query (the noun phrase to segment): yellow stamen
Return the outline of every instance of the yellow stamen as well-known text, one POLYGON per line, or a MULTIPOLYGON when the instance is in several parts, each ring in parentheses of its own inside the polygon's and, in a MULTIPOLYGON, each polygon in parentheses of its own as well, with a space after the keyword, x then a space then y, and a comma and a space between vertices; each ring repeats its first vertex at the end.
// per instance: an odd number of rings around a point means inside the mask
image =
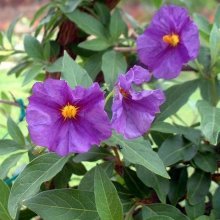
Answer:
POLYGON ((65 120, 68 119, 73 119, 71 118, 75 119, 79 108, 75 106, 68 103, 68 104, 64 106, 61 110, 61 113, 65 120))
POLYGON ((169 44, 174 47, 178 45, 180 41, 179 35, 175 34, 167 34, 169 35, 164 35, 163 37, 163 41, 168 44, 169 44))

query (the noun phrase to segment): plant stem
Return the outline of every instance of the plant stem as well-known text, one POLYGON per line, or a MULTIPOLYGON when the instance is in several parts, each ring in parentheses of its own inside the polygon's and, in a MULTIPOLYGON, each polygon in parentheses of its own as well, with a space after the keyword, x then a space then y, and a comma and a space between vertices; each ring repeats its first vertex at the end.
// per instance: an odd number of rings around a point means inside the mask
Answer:
POLYGON ((132 217, 136 207, 136 204, 132 206, 130 210, 126 213, 124 220, 132 220, 132 217))
POLYGON ((211 79, 211 87, 212 101, 213 106, 216 106, 218 102, 218 98, 219 100, 218 95, 216 83, 216 77, 215 76, 211 76, 210 81, 211 79))
POLYGON ((114 90, 112 90, 107 96, 105 100, 105 106, 109 100, 114 94, 114 90))
POLYGON ((18 103, 10 101, 4 100, 0 100, 0 103, 4 104, 11 105, 18 107, 20 107, 18 103))
POLYGON ((136 48, 132 47, 114 47, 114 50, 120 52, 135 52, 136 50, 136 48))

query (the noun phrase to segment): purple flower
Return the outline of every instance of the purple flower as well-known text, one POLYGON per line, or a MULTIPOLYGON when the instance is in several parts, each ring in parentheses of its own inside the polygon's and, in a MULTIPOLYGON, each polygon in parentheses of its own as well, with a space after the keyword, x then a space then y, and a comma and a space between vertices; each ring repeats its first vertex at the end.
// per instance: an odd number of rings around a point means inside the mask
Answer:
POLYGON ((115 87, 115 95, 113 100, 112 113, 113 111, 112 122, 112 126, 118 133, 122 134, 125 138, 130 139, 135 138, 142 135, 149 130, 151 124, 155 117, 156 113, 160 112, 159 107, 164 101, 165 99, 163 92, 160 90, 146 90, 139 92, 135 91, 132 87, 132 83, 139 84, 145 79, 147 82, 150 78, 150 75, 148 71, 140 67, 136 66, 129 70, 126 75, 121 74, 115 87), (140 76, 144 76, 142 80, 140 76))
POLYGON ((187 9, 177 6, 172 5, 170 6, 164 6, 157 12, 153 18, 151 23, 142 35, 140 35, 137 41, 137 48, 140 61, 149 67, 149 69, 153 71, 153 75, 157 78, 171 79, 176 77, 179 75, 183 65, 189 61, 196 58, 198 54, 200 45, 199 40, 199 36, 198 29, 194 22, 190 19, 187 9))
POLYGON ((111 128, 109 120, 104 108, 104 97, 103 93, 100 89, 99 85, 95 83, 87 89, 78 85, 73 91, 64 80, 55 80, 49 79, 44 82, 35 84, 33 88, 33 94, 29 99, 29 104, 27 108, 27 119, 29 131, 34 144, 46 147, 51 151, 63 156, 67 155, 70 153, 79 153, 86 152, 95 144, 100 144, 101 141, 110 137, 111 135, 111 128))

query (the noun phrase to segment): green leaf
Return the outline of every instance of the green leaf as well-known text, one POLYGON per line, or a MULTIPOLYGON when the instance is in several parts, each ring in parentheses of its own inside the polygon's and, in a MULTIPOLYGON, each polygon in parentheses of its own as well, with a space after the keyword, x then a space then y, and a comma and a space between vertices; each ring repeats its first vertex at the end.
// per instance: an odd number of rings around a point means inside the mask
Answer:
POLYGON ((176 219, 181 220, 189 220, 189 218, 180 212, 176 207, 166 204, 154 203, 155 204, 151 204, 147 206, 149 208, 155 212, 159 215, 169 216, 170 217, 176 220, 176 219))
POLYGON ((172 168, 170 172, 171 179, 170 182, 170 190, 168 194, 169 200, 170 201, 172 205, 176 206, 176 205, 181 198, 186 194, 186 189, 187 181, 188 177, 187 170, 184 166, 183 168, 172 168))
POLYGON ((87 58, 84 64, 84 66, 85 70, 86 70, 93 81, 95 81, 96 78, 98 74, 101 70, 102 58, 102 53, 95 53, 95 54, 87 58))
POLYGON ((108 7, 104 4, 99 2, 95 2, 94 8, 99 18, 99 22, 100 20, 104 25, 108 26, 109 25, 110 17, 110 11, 108 7))
POLYGON ((211 31, 210 36, 210 40, 209 38, 210 43, 211 59, 211 63, 213 66, 216 62, 217 61, 220 49, 220 29, 216 26, 218 25, 214 24, 211 31))
POLYGON ((220 185, 215 192, 213 197, 212 201, 214 212, 216 219, 220 219, 220 185))
POLYGON ((193 160, 198 168, 202 169, 203 171, 208 172, 214 173, 217 168, 217 159, 215 155, 215 154, 207 152, 203 153, 199 153, 195 156, 193 160))
POLYGON ((50 7, 51 4, 49 3, 47 4, 46 4, 39 8, 34 15, 33 19, 31 20, 30 25, 31 26, 34 24, 36 20, 40 18, 41 15, 42 17, 42 15, 46 10, 49 6, 50 7))
POLYGON ((208 35, 210 34, 211 28, 212 26, 205 17, 195 13, 194 15, 193 13, 193 18, 199 29, 201 31, 207 34, 208 35))
POLYGON ((70 13, 74 11, 80 4, 82 1, 83 0, 69 0, 65 2, 63 3, 65 4, 61 4, 59 7, 64 14, 66 13, 70 13))
POLYGON ((85 49, 95 51, 101 51, 106 49, 110 47, 110 45, 105 39, 101 39, 97 38, 96 39, 92 39, 92 40, 85 41, 79 44, 78 46, 85 49))
POLYGON ((62 219, 69 220, 77 219, 84 220, 92 219, 97 220, 99 219, 98 214, 96 210, 94 198, 94 194, 92 192, 82 191, 71 189, 58 189, 54 190, 51 190, 43 192, 25 201, 24 203, 27 207, 35 212, 44 219, 51 220, 58 220, 62 219))
POLYGON ((123 174, 125 185, 128 189, 129 191, 133 196, 134 197, 145 199, 148 195, 149 196, 150 191, 149 187, 146 186, 138 177, 136 172, 128 167, 124 167, 126 168, 123 168, 123 174))
POLYGON ((124 31, 126 29, 126 25, 122 18, 121 12, 120 9, 116 8, 113 13, 111 17, 109 30, 110 30, 111 37, 113 41, 117 41, 120 36, 124 31))
POLYGON ((24 39, 24 46, 25 50, 28 55, 29 56, 34 59, 38 60, 42 60, 43 62, 44 58, 43 49, 39 41, 35 38, 29 35, 26 35, 24 39))
POLYGON ((32 65, 31 68, 26 71, 25 72, 24 74, 25 76, 22 84, 23 86, 31 82, 36 77, 41 73, 42 73, 43 68, 41 64, 34 64, 36 65, 32 65))
MULTIPOLYGON (((79 190, 89 191, 93 192, 94 190, 94 179, 95 171, 95 167, 94 167, 89 171, 88 171, 82 179, 78 187, 79 190)), ((100 165, 105 172, 109 178, 111 178, 113 174, 113 169, 114 167, 112 162, 105 162, 100 165)))
POLYGON ((158 216, 156 212, 153 211, 153 210, 146 206, 145 205, 142 209, 142 218, 143 220, 147 219, 151 217, 158 216))
POLYGON ((156 8, 160 8, 163 2, 163 0, 153 0, 153 2, 156 8))
POLYGON ((94 189, 96 207, 99 215, 102 220, 122 220, 123 218, 123 214, 122 205, 116 190, 113 184, 108 177, 104 171, 100 166, 97 166, 95 170, 94 189))
POLYGON ((156 192, 159 198, 162 203, 166 203, 166 197, 169 191, 169 181, 166 179, 151 172, 147 169, 142 166, 138 165, 136 165, 137 173, 137 175, 146 186, 153 188, 156 192))
POLYGON ((169 88, 165 91, 166 102, 161 106, 161 112, 157 117, 157 121, 161 121, 172 115, 178 111, 188 100, 189 98, 193 93, 196 89, 198 85, 198 80, 191 80, 193 81, 188 81, 178 85, 175 85, 169 88))
POLYGON ((4 160, 0 166, 0 179, 4 179, 6 178, 9 171, 9 170, 15 166, 24 154, 24 152, 20 152, 15 154, 9 156, 9 157, 4 160))
POLYGON ((48 72, 52 73, 56 72, 54 73, 58 72, 61 72, 63 67, 62 68, 63 61, 63 57, 58 58, 55 62, 54 62, 46 66, 45 70, 48 72))
POLYGON ((0 140, 0 155, 8 154, 19 150, 24 150, 23 146, 19 144, 12 140, 4 139, 2 140, 0 140))
POLYGON ((105 53, 104 54, 102 58, 102 66, 101 68, 104 74, 105 82, 109 84, 111 89, 112 89, 117 80, 118 76, 122 73, 126 73, 125 72, 127 68, 127 63, 124 56, 121 53, 113 51, 108 51, 105 53))
POLYGON ((8 203, 9 212, 13 218, 15 218, 17 210, 22 204, 23 200, 24 200, 37 193, 42 183, 49 180, 59 172, 60 172, 64 165, 70 157, 65 157, 61 158, 56 155, 57 154, 52 153, 48 153, 43 155, 42 155, 31 161, 22 172, 15 181, 11 189, 11 192, 9 198, 9 205, 8 203))
POLYGON ((198 100, 197 105, 201 118, 201 130, 206 139, 212 144, 216 146, 220 130, 220 123, 219 125, 220 117, 220 109, 212 106, 207 102, 205 101, 199 101, 198 100))
POLYGON ((112 157, 112 154, 109 152, 110 151, 102 147, 96 147, 96 146, 92 148, 88 151, 89 152, 77 154, 73 159, 74 162, 78 163, 84 161, 89 161, 91 162, 96 161, 98 160, 112 157))
POLYGON ((0 46, 2 47, 4 44, 4 40, 3 39, 4 37, 2 32, 0 32, 0 46))
POLYGON ((3 220, 11 220, 11 218, 8 212, 7 206, 8 202, 9 192, 10 192, 8 187, 0 178, 0 196, 1 194, 0 199, 0 219, 3 220))
POLYGON ((186 201, 185 209, 188 216, 192 219, 194 219, 204 214, 205 210, 205 201, 200 202, 202 203, 198 203, 195 205, 191 205, 186 201))
POLYGON ((75 86, 80 85, 86 87, 90 86, 92 83, 92 81, 87 72, 80 66, 69 56, 67 52, 64 52, 63 61, 62 71, 61 76, 62 74, 63 79, 65 79, 72 88, 77 87, 75 86))
POLYGON ((24 146, 25 144, 25 140, 23 135, 20 129, 16 123, 9 117, 7 121, 7 126, 9 134, 13 139, 16 142, 20 145, 24 146))
POLYGON ((146 218, 146 220, 176 220, 172 218, 164 215, 157 215, 155 216, 151 216, 153 217, 146 218))
POLYGON ((87 13, 83 12, 79 10, 75 10, 75 11, 71 13, 67 13, 66 16, 72 21, 77 24, 77 26, 81 29, 86 33, 89 34, 94 35, 100 38, 106 38, 106 32, 105 28, 100 21, 95 18, 87 13))
POLYGON ((215 15, 214 23, 219 27, 220 27, 220 6, 219 4, 216 12, 215 15))
POLYGON ((184 161, 188 161, 190 160, 196 155, 197 151, 197 147, 195 144, 188 142, 190 143, 184 143, 184 141, 182 137, 178 135, 177 136, 171 137, 165 140, 159 149, 158 154, 163 161, 166 167, 174 164, 182 160, 184 161))
POLYGON ((201 133, 199 130, 189 127, 186 127, 178 125, 172 125, 166 122, 160 121, 158 121, 154 123, 151 128, 151 131, 155 131, 165 133, 175 134, 179 134, 184 135, 185 138, 196 144, 198 144, 200 143, 201 133))
POLYGON ((187 186, 187 196, 188 200, 191 205, 195 205, 202 202, 207 194, 208 193, 211 181, 210 174, 199 170, 196 170, 192 176, 188 179, 187 186))
POLYGON ((16 17, 18 18, 15 18, 9 26, 9 27, 6 33, 7 38, 10 43, 12 43, 12 37, 14 30, 15 27, 20 18, 21 17, 16 17))
POLYGON ((115 134, 109 139, 110 143, 114 143, 114 145, 119 145, 122 147, 121 152, 123 155, 125 159, 134 164, 142 165, 143 166, 152 172, 166 178, 169 178, 169 176, 162 161, 156 152, 154 152, 151 148, 150 143, 142 139, 138 139, 130 141, 125 140, 120 136, 115 134))

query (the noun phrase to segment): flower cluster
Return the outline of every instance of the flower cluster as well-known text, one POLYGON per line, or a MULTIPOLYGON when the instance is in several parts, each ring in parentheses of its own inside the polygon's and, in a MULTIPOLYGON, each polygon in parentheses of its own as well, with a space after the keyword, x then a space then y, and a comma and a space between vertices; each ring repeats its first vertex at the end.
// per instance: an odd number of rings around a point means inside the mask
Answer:
MULTIPOLYGON (((96 82, 88 88, 84 88, 79 85, 72 90, 64 80, 55 80, 49 79, 44 82, 35 84, 33 88, 33 93, 29 100, 29 104, 27 110, 27 120, 31 138, 36 145, 44 146, 62 156, 68 155, 70 153, 80 153, 88 151, 94 145, 98 145, 104 140, 110 137, 112 133, 112 129, 121 134, 127 139, 139 137, 148 131, 156 115, 160 111, 159 107, 165 100, 164 93, 160 90, 136 90, 135 87, 149 81, 151 77, 151 73, 147 70, 139 66, 134 66, 125 74, 119 75, 118 80, 115 85, 112 109, 112 118, 111 122, 104 108, 104 94, 96 82)), ((183 8, 174 6, 164 6, 157 12, 149 26, 142 35, 140 35, 137 41, 138 54, 141 62, 146 65, 155 77, 168 79, 176 77, 180 72, 183 65, 198 55, 199 48, 198 31, 196 26, 190 18, 187 11, 183 8)))

